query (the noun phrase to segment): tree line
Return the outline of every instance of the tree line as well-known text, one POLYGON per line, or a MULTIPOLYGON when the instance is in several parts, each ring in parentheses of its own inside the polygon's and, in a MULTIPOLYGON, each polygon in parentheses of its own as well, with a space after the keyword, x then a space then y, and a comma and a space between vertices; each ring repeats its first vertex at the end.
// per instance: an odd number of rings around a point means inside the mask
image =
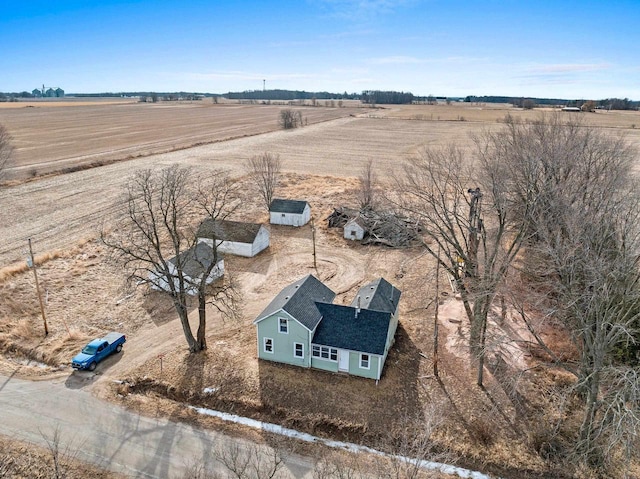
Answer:
MULTIPOLYGON (((477 384, 482 388, 487 360, 510 371, 499 351, 500 327, 508 316, 522 324, 531 335, 533 344, 548 356, 547 368, 562 368, 574 378, 568 386, 550 390, 554 420, 548 425, 540 452, 560 461, 570 459, 594 471, 597 477, 611 477, 613 469, 628 467, 638 448, 640 436, 640 214, 639 177, 635 169, 638 152, 621 137, 612 136, 582 123, 579 118, 566 119, 557 113, 526 123, 507 116, 502 129, 477 136, 473 155, 455 146, 424 149, 397 178, 395 204, 421 224, 425 248, 454 284, 466 313, 469 329, 467 337, 471 361, 477 366, 477 384), (564 331, 572 345, 559 348, 547 340, 549 328, 564 331)), ((512 381, 508 388, 515 399, 518 394, 518 382, 512 381)))
POLYGON ((552 106, 559 105, 580 107, 589 101, 593 101, 596 107, 617 110, 637 110, 640 106, 640 101, 634 101, 627 98, 622 99, 616 98, 609 98, 597 100, 576 99, 572 100, 568 99, 548 98, 519 97, 507 96, 475 96, 471 95, 464 98, 464 102, 483 103, 508 103, 518 107, 526 107, 527 104, 532 105, 545 105, 552 106))

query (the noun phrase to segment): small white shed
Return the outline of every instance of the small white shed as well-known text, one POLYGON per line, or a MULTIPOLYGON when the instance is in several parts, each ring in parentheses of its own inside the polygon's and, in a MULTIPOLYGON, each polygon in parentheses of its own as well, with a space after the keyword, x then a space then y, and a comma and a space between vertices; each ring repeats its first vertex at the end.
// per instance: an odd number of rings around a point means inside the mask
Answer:
POLYGON ((224 257, 220 252, 214 253, 213 248, 205 243, 197 243, 196 245, 167 261, 167 271, 157 271, 149 273, 149 279, 152 289, 163 291, 170 291, 170 283, 172 280, 177 291, 179 287, 178 268, 182 271, 187 293, 191 295, 196 295, 201 279, 208 269, 212 268, 206 280, 206 284, 210 284, 217 279, 224 275, 224 257), (211 268, 213 263, 217 259, 216 265, 211 268))
POLYGON ((208 219, 203 221, 198 229, 197 234, 198 241, 212 246, 215 239, 217 250, 224 253, 247 257, 252 257, 268 247, 270 244, 270 234, 268 229, 263 224, 241 222, 226 220, 215 220, 208 219))
POLYGON ((366 231, 366 227, 365 223, 362 218, 358 216, 358 217, 350 219, 344 226, 344 238, 351 240, 362 240, 366 231))
POLYGON ((310 204, 306 201, 300 200, 278 199, 272 200, 269 210, 270 212, 270 223, 274 224, 294 226, 298 227, 307 224, 310 220, 310 204))

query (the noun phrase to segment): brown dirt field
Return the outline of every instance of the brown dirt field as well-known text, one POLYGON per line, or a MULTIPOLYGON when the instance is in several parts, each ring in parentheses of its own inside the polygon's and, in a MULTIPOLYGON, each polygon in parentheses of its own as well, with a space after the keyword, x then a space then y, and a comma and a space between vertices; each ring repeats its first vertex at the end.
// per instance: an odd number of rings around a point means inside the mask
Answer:
MULTIPOLYGON (((360 116, 334 117, 348 114, 348 108, 304 108, 318 123, 290 131, 274 130, 280 105, 204 105, 126 104, 108 106, 43 109, 49 122, 57 116, 47 112, 62 112, 67 121, 44 128, 44 139, 38 139, 38 131, 28 124, 29 111, 16 110, 15 121, 23 126, 14 135, 32 138, 34 148, 42 153, 42 157, 30 156, 23 167, 32 162, 43 162, 46 169, 57 169, 54 165, 102 162, 101 158, 129 148, 145 155, 160 145, 172 149, 187 129, 202 137, 224 139, 243 131, 250 136, 154 155, 2 188, 0 194, 0 268, 23 258, 22 252, 29 237, 33 238, 38 252, 46 253, 94 236, 103 221, 112 221, 117 208, 115 203, 132 171, 144 168, 159 168, 175 163, 201 168, 225 168, 240 175, 243 162, 252 156, 267 151, 280 155, 286 171, 354 178, 369 159, 373 160, 382 176, 389 177, 400 170, 403 160, 413 156, 422 146, 454 143, 464 148, 471 146, 471 135, 480 133, 484 128, 499 128, 498 120, 512 109, 504 106, 417 105, 388 107, 382 110, 356 109, 360 116), (429 111, 440 111, 452 116, 479 111, 483 116, 477 121, 412 120, 407 118, 430 115, 429 111), (116 131, 112 136, 100 137, 99 132, 110 123, 116 131), (61 130, 72 139, 69 144, 55 139, 61 130), (83 136, 84 124, 99 121, 98 125, 83 136), (138 128, 145 134, 127 136, 138 128), (86 154, 75 157, 75 149, 86 154)), ((623 118, 640 118, 639 112, 593 113, 594 118, 619 118, 619 127, 609 129, 615 134, 623 133, 631 143, 640 144, 640 129, 625 129, 623 118)), ((513 114, 539 114, 514 109, 513 114)), ((5 116, 0 111, 0 123, 5 116)))
MULTIPOLYGON (((130 100, 115 102, 57 102, 11 103, 7 105, 21 105, 21 108, 0 108, 0 123, 6 127, 13 138, 15 150, 12 166, 7 172, 8 180, 18 180, 56 172, 67 172, 74 168, 99 165, 231 139, 255 135, 279 129, 278 116, 284 105, 266 105, 213 104, 210 99, 190 102, 135 103, 130 100)), ((306 122, 313 124, 358 113, 361 108, 290 107, 300 109, 306 122)))
MULTIPOLYGON (((542 113, 548 113, 559 110, 557 108, 543 107, 527 110, 514 107, 509 104, 469 103, 460 103, 429 105, 407 105, 389 106, 368 114, 372 117, 378 117, 428 121, 450 121, 496 123, 500 123, 507 114, 523 120, 534 120, 542 113)), ((640 111, 623 111, 615 110, 611 111, 597 110, 590 113, 559 112, 563 115, 570 116, 575 115, 589 124, 593 126, 626 130, 640 129, 640 111)))
MULTIPOLYGON (((290 131, 279 131, 146 157, 38 180, 0 189, 0 267, 22 259, 27 239, 32 237, 37 253, 50 252, 95 236, 103 221, 112 222, 118 209, 117 201, 132 171, 145 168, 159 168, 175 163, 196 168, 224 168, 241 175, 243 162, 255 155, 267 151, 280 155, 285 170, 290 172, 322 174, 345 177, 355 177, 370 158, 375 161, 382 176, 388 176, 400 170, 403 159, 411 157, 422 144, 443 144, 454 139, 460 144, 469 144, 469 132, 478 131, 478 124, 443 122, 421 122, 348 117, 325 122, 290 131)), ((328 191, 334 179, 326 177, 322 188, 328 191)))

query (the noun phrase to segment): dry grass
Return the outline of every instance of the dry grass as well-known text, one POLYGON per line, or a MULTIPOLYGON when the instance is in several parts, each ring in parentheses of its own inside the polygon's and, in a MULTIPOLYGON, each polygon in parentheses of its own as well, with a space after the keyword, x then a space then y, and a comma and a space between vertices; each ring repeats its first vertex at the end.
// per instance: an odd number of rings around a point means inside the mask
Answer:
POLYGON ((78 451, 60 451, 58 458, 59 461, 57 475, 51 450, 46 447, 38 446, 0 436, 0 477, 15 479, 47 479, 52 477, 105 479, 110 478, 118 479, 126 477, 110 471, 106 471, 95 466, 77 460, 74 456, 78 451))

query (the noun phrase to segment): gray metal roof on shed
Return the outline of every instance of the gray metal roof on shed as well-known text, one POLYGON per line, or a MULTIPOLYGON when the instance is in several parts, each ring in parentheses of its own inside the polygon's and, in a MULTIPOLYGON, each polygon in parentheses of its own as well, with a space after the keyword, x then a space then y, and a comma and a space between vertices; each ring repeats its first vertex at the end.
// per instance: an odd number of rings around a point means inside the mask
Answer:
POLYGON ((281 213, 302 214, 309 202, 301 200, 277 199, 273 199, 270 205, 269 210, 271 212, 281 213))
MULTIPOLYGON (((179 256, 171 258, 168 261, 175 266, 179 262, 182 266, 183 273, 192 278, 198 277, 202 274, 210 267, 214 260, 214 249, 205 243, 200 242, 195 246, 183 251, 179 256)), ((217 255, 219 261, 223 259, 223 255, 219 252, 217 255)))
POLYGON ((257 223, 251 223, 226 220, 219 220, 205 219, 200 225, 195 236, 199 238, 208 238, 226 241, 252 244, 254 241, 262 225, 257 223))
POLYGON ((316 306, 316 302, 332 302, 336 294, 311 274, 285 287, 271 302, 258 317, 258 321, 282 309, 288 313, 306 327, 307 329, 312 330, 318 325, 322 317, 316 306))
POLYGON ((361 287, 351 304, 352 307, 358 307, 358 298, 360 298, 360 307, 363 309, 386 312, 395 314, 400 300, 401 292, 382 277, 361 287))
POLYGON ((383 356, 391 318, 391 313, 362 309, 356 314, 357 308, 347 306, 323 303, 317 302, 316 306, 322 316, 322 320, 318 326, 311 343, 326 346, 379 355, 383 356))

